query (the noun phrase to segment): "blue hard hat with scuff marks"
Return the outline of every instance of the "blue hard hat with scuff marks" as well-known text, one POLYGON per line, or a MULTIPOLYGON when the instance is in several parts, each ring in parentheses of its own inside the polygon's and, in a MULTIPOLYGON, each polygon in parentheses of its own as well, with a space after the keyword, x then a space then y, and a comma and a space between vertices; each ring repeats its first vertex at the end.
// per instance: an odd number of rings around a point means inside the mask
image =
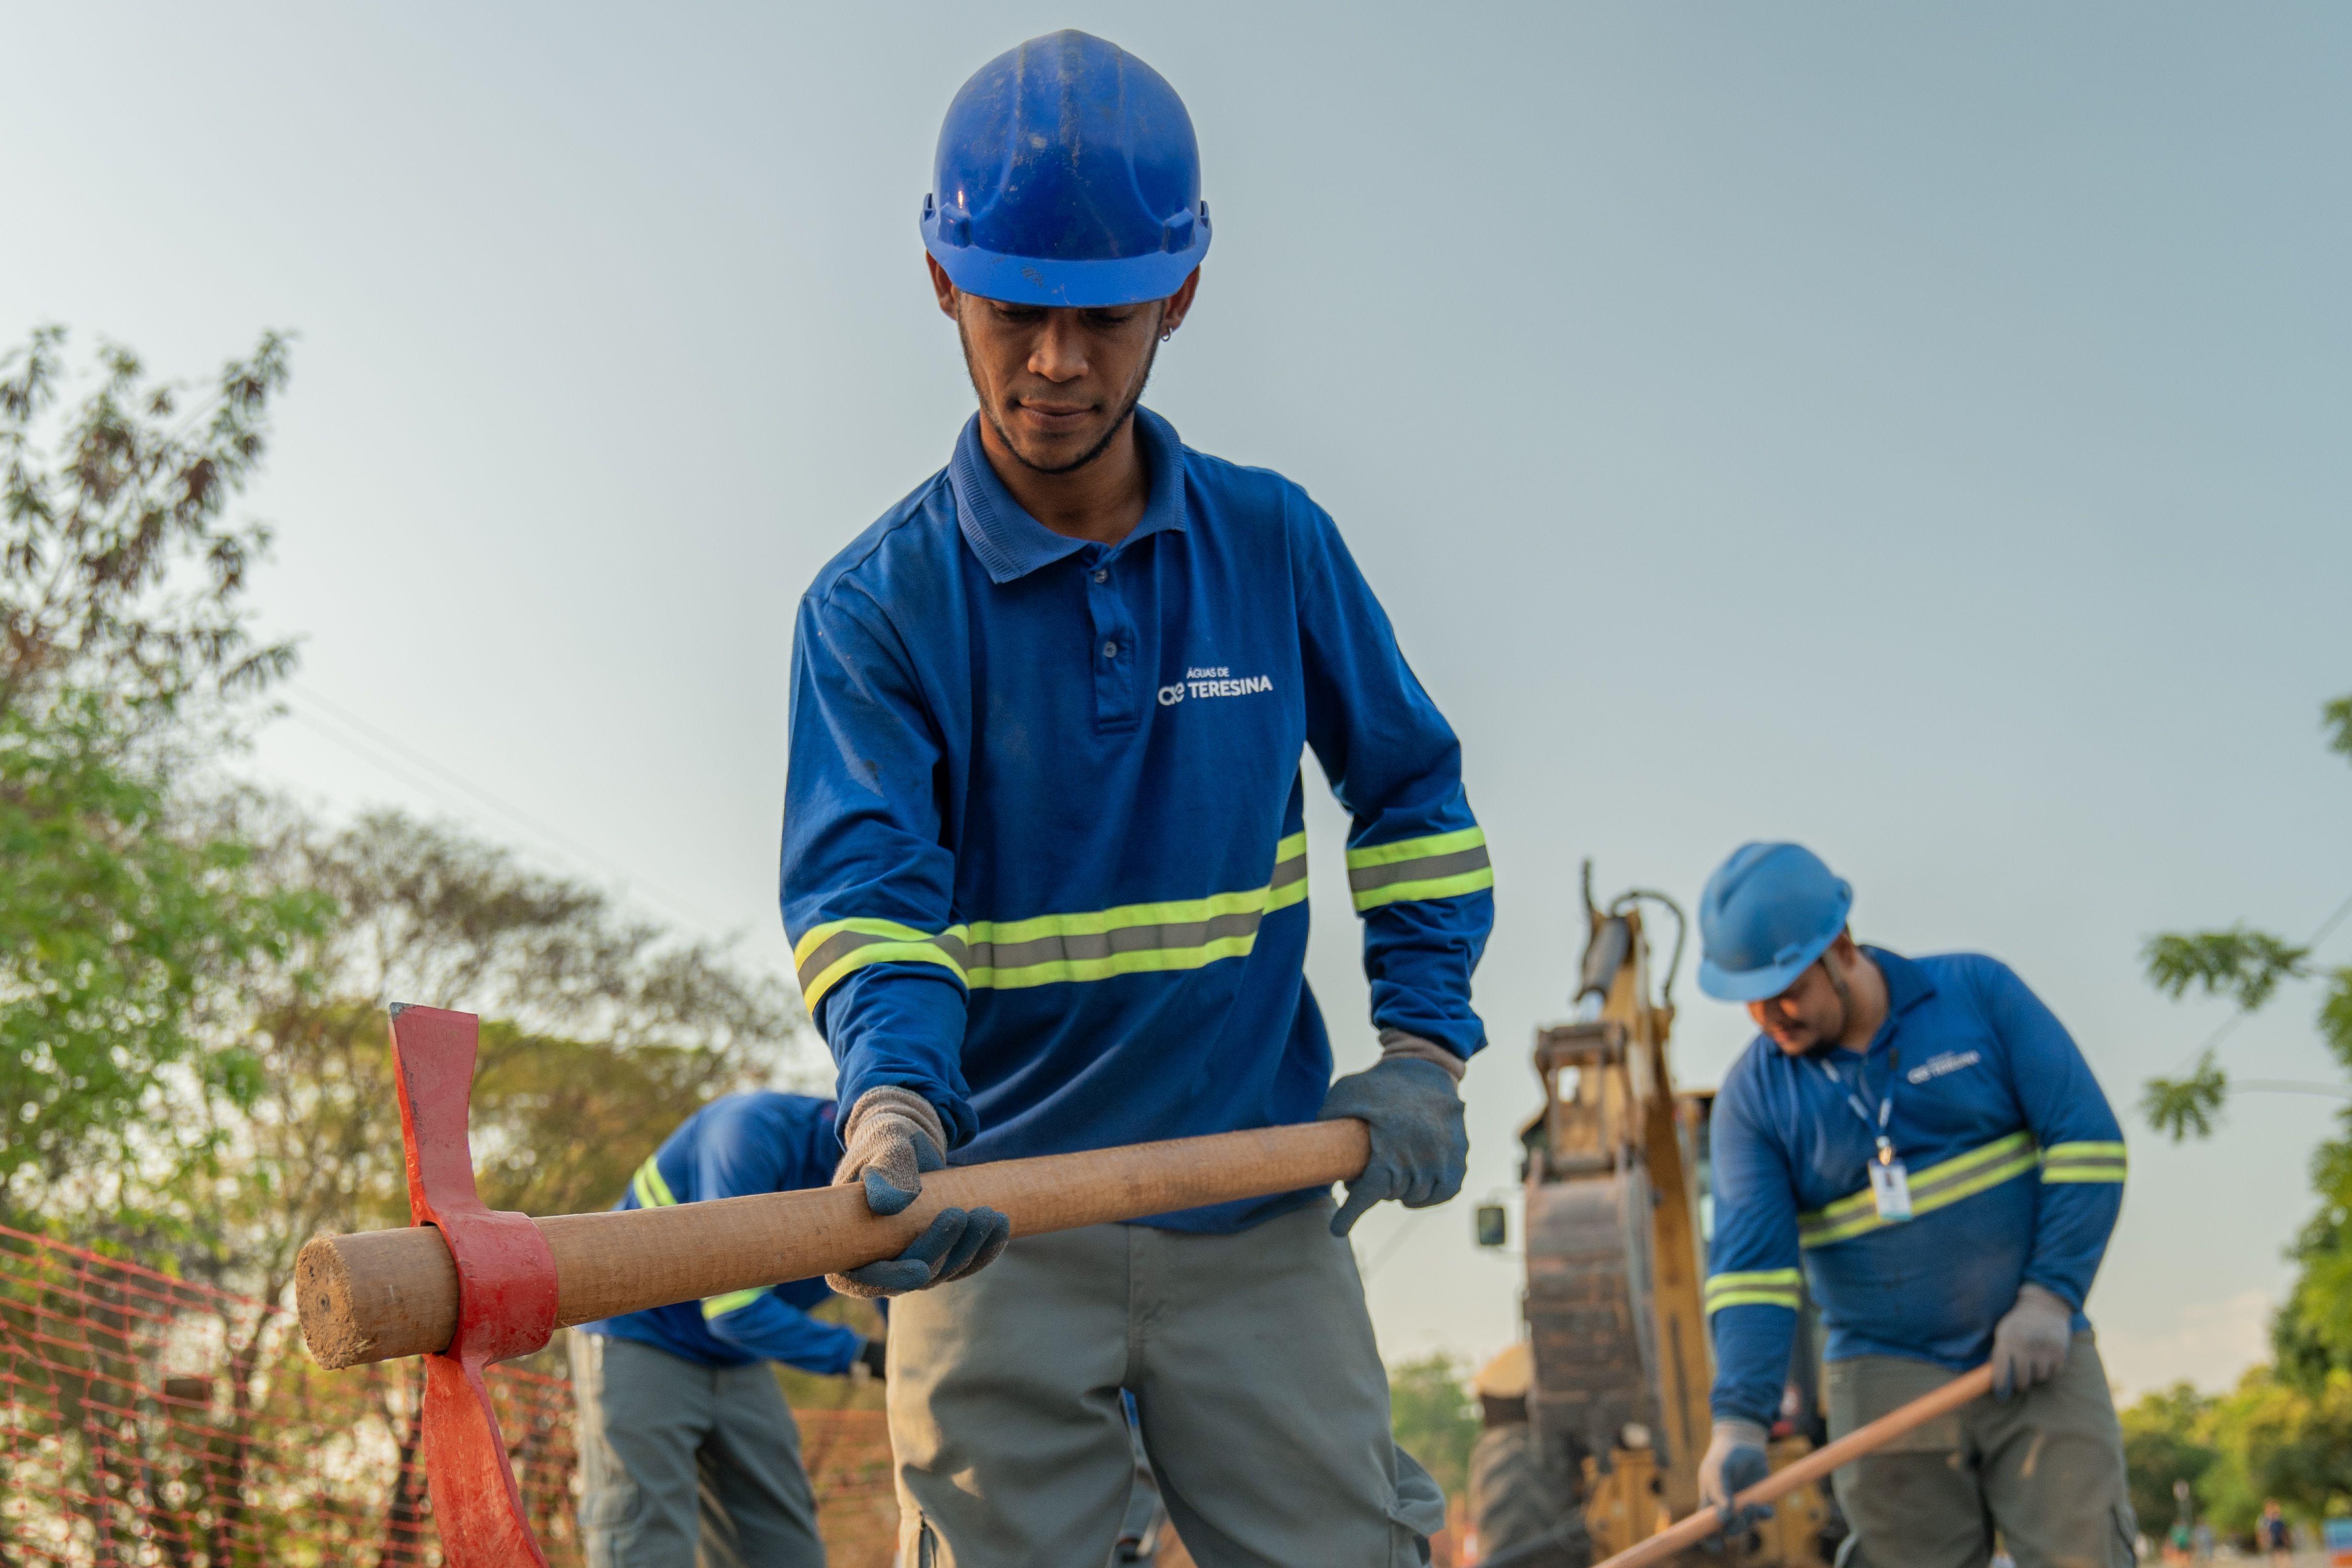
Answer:
POLYGON ((921 228, 926 247, 959 289, 983 298, 1026 305, 1091 308, 1134 304, 1171 296, 1203 258, 1211 238, 1193 127, 1173 87, 1149 66, 1105 40, 1071 29, 1030 40, 986 64, 965 83, 950 105, 936 151, 934 192, 925 199, 921 228))
POLYGON ((1698 918, 1703 945, 1698 980, 1706 995, 1725 1001, 1749 1002, 1779 996, 1825 952, 1846 925, 1853 899, 1850 883, 1835 876, 1818 856, 1798 844, 1749 842, 1738 848, 1713 875, 1703 892, 1698 918))

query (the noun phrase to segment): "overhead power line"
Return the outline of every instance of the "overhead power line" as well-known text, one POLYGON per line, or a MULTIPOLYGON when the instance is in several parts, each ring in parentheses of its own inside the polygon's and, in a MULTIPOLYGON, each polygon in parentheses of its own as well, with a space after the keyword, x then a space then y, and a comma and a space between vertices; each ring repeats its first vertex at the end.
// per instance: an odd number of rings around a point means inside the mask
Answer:
POLYGON ((576 864, 618 880, 624 892, 711 940, 726 940, 728 926, 684 899, 639 876, 623 863, 553 827, 416 750, 411 743, 357 715, 300 682, 288 680, 280 689, 292 698, 287 712, 308 729, 351 754, 468 816, 487 811, 576 864))

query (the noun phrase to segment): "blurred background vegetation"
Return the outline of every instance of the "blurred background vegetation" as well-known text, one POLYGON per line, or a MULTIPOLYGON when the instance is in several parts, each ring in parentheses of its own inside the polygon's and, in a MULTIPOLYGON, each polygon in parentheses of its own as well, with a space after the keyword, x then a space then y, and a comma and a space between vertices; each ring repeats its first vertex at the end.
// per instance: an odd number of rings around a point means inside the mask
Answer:
MULTIPOLYGON (((2160 1536, 2181 1511, 2173 1488, 2186 1480, 2194 1516, 2244 1539, 2267 1498, 2276 1498, 2288 1514, 2305 1521, 2352 1512, 2352 1104, 2338 1113, 2338 1134, 2315 1150, 2310 1169, 2316 1207, 2288 1251, 2297 1274, 2272 1324, 2273 1363, 2252 1369, 2230 1393, 2208 1396, 2185 1385, 2144 1397, 2123 1414, 2135 1506, 2150 1537, 2160 1536)), ((2236 1094, 2247 1092, 2330 1094, 2352 1100, 2352 1089, 2339 1083, 2232 1082, 2216 1051, 2238 1020, 2307 984, 2319 987, 2315 1026, 2336 1061, 2352 1076, 2352 967, 2315 969, 2309 954, 2352 913, 2349 900, 2300 944, 2242 923, 2224 929, 2161 934, 2149 941, 2143 956, 2150 983, 2176 1000, 2192 993, 2231 1000, 2234 1013, 2178 1076, 2150 1078, 2141 1105, 2150 1126, 2177 1141, 2208 1136, 2236 1094)), ((2319 717, 2329 747, 2352 759, 2352 695, 2325 704, 2319 717)))
POLYGON ((553 1213, 609 1206, 635 1166, 696 1106, 732 1087, 800 1085, 803 1015, 789 986, 625 910, 600 888, 537 868, 459 828, 384 810, 331 824, 240 779, 230 765, 298 660, 293 643, 257 638, 244 596, 270 533, 229 513, 266 456, 272 408, 289 380, 289 343, 276 333, 194 386, 154 378, 130 350, 104 344, 76 359, 63 329, 47 327, 0 359, 0 1222, 121 1251, 253 1296, 280 1298, 300 1244, 315 1233, 406 1222, 400 1131, 388 1073, 385 1004, 396 1000, 466 1009, 486 1018, 473 1124, 486 1199, 494 1207, 553 1213))

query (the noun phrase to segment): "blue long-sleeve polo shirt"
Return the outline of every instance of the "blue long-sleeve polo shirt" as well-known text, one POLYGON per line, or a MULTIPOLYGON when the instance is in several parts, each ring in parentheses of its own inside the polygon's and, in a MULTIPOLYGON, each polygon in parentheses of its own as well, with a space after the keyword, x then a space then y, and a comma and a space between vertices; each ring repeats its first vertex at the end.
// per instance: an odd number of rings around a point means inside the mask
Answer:
MULTIPOLYGON (((688 1117, 639 1168, 615 1208, 652 1207, 825 1186, 839 1158, 835 1102, 771 1090, 721 1095, 688 1117)), ((847 1371, 863 1348, 864 1337, 846 1326, 814 1320, 806 1312, 833 1293, 819 1278, 646 1310, 582 1325, 583 1330, 647 1343, 703 1365, 735 1366, 767 1358, 814 1373, 835 1375, 847 1371)))
POLYGON ((1909 958, 1866 947, 1886 981, 1890 1013, 1862 1057, 1843 1050, 1794 1059, 1760 1035, 1733 1068, 1716 1101, 1712 1126, 1714 1224, 1706 1295, 1717 1358, 1713 1413, 1769 1425, 1776 1416, 1792 1352, 1801 1267, 1828 1330, 1828 1359, 1892 1354, 1963 1370, 1987 1358, 1994 1325, 2030 1281, 2081 1309, 2120 1210, 2126 1156, 2117 1121, 2074 1042, 2047 1007, 2002 963, 1974 954, 1909 958), (1915 1218, 1882 1222, 1867 1182, 1879 1107, 1891 1091, 1887 1133, 1907 1172, 1915 1218))
MULTIPOLYGON (((781 901, 804 995, 840 1065, 843 1103, 880 1084, 912 1088, 940 1111, 958 1164, 1308 1121, 1318 1111, 1332 1069, 1325 1027, 1303 976, 1307 922, 1301 754, 1311 748, 1353 821, 1347 856, 1377 1027, 1421 1036, 1466 1058, 1485 1042, 1469 991, 1492 917, 1486 842, 1463 791, 1457 740, 1400 654, 1391 624, 1324 512, 1287 479, 1190 451, 1163 419, 1135 413, 1150 495, 1139 526, 1113 547, 1058 536, 1028 516, 995 477, 971 422, 946 468, 887 513, 822 571, 802 602, 795 639, 781 901)), ((1205 1232, 1238 1229, 1310 1198, 1296 1194, 1156 1218, 1155 1226, 1205 1232)))

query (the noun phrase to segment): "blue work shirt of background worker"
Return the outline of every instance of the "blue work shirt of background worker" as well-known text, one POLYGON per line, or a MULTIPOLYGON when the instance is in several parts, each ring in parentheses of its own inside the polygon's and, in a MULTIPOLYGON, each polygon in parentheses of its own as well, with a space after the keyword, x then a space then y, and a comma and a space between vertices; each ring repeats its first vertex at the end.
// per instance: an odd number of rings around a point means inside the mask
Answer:
MULTIPOLYGON (((1377 1029, 1419 1037, 1465 1059, 1485 1043, 1469 986, 1493 918, 1485 841, 1463 790, 1456 738, 1401 656, 1389 621, 1325 513, 1287 479, 1185 449, 1167 422, 1139 407, 1133 416, 1150 490, 1142 521, 1114 547, 1053 533, 1014 502, 982 454, 975 415, 949 464, 836 556, 803 600, 796 635, 781 901, 805 996, 840 1065, 844 1104, 877 1086, 904 1085, 938 1108, 959 1164, 1312 1121, 1330 1084, 1332 1052, 1303 970, 1307 929, 1301 753, 1311 747, 1353 820, 1348 858, 1377 1029)), ((1306 1192, 1155 1218, 1166 1228, 1229 1233, 1311 1200, 1306 1192)))
MULTIPOLYGON (((835 1101, 780 1092, 757 1091, 719 1096, 689 1116, 640 1167, 616 1209, 651 1207, 826 1186, 839 1157, 835 1101)), ((806 1311, 835 1294, 820 1277, 695 1301, 670 1304, 581 1325, 582 1332, 636 1341, 707 1366, 740 1366, 765 1358, 821 1375, 846 1373, 865 1347, 865 1337, 847 1326, 813 1319, 806 1311)))
POLYGON ((1759 1035, 1727 1076, 1711 1119, 1714 1222, 1707 1293, 1718 1365, 1712 1413, 1768 1427, 1777 1418, 1793 1344, 1800 1258, 1828 1331, 1827 1359, 1889 1354, 1965 1370, 1988 1358, 1995 1327, 2026 1281, 2049 1289, 2075 1308, 2074 1330, 2088 1327, 2081 1311, 2120 1210, 2125 1156, 2118 1123, 2078 1049, 2054 1014, 2002 963, 1974 954, 1911 958, 1867 946, 1887 986, 1888 1013, 1863 1058, 1844 1050, 1793 1058, 1759 1035), (1877 1110, 1890 1088, 1892 1146, 1908 1170, 1916 1218, 1896 1223, 1877 1220, 1864 1168, 1875 1155, 1877 1110))

